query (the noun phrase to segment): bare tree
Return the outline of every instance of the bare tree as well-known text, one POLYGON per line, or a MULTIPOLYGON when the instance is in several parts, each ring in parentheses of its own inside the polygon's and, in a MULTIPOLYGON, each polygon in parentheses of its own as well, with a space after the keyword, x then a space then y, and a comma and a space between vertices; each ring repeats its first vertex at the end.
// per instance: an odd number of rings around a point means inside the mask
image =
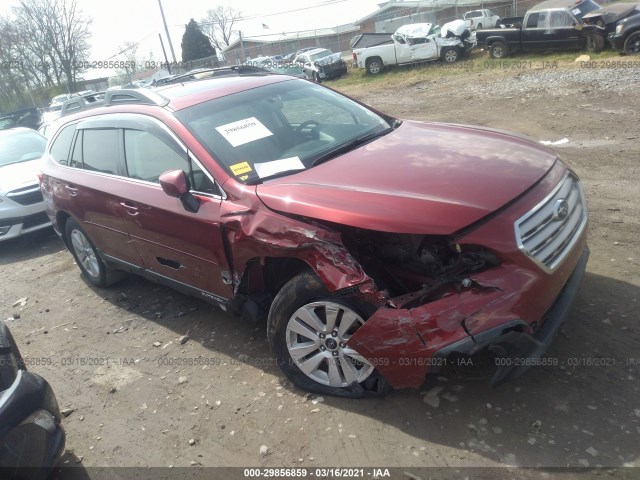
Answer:
POLYGON ((237 33, 237 30, 234 28, 241 18, 241 12, 231 7, 218 6, 214 9, 209 9, 205 17, 201 20, 200 25, 202 31, 210 40, 219 52, 229 45, 237 33))
POLYGON ((83 66, 89 52, 90 25, 92 20, 85 18, 77 5, 76 0, 20 0, 19 6, 14 7, 13 12, 16 18, 16 24, 21 34, 25 49, 31 53, 39 64, 39 69, 46 80, 48 75, 59 85, 66 81, 70 86, 76 82, 78 74, 84 70, 83 66))

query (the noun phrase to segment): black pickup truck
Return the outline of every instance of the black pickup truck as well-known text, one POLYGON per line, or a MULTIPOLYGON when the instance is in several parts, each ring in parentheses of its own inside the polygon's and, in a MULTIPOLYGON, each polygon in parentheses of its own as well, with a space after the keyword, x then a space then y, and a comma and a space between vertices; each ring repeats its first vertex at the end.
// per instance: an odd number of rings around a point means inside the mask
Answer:
POLYGON ((477 44, 488 50, 491 57, 499 59, 507 57, 511 52, 539 52, 563 50, 580 50, 585 49, 590 52, 599 52, 605 46, 605 39, 608 32, 608 26, 599 24, 593 21, 587 23, 583 20, 586 15, 601 9, 600 5, 592 0, 577 1, 571 0, 547 0, 530 9, 524 17, 521 24, 514 24, 506 28, 500 28, 481 30, 476 33, 477 44))

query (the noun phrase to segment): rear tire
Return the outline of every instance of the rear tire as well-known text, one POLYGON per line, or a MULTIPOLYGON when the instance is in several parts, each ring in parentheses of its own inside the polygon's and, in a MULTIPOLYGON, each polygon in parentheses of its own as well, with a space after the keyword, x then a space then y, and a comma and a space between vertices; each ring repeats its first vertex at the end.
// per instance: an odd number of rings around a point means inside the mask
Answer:
POLYGON ((369 59, 366 66, 367 70, 368 73, 374 75, 381 73, 383 66, 381 59, 378 58, 378 57, 374 57, 376 58, 369 59))
POLYGON ((502 59, 508 57, 508 52, 507 47, 505 43, 501 41, 493 42, 489 48, 489 54, 491 58, 498 59, 502 59))
POLYGON ((604 37, 597 33, 591 33, 586 36, 586 43, 585 47, 587 52, 592 53, 599 53, 603 50, 605 42, 604 37))
POLYGON ((69 218, 66 223, 65 230, 68 247, 81 271, 84 276, 89 282, 98 287, 105 288, 120 280, 123 276, 123 272, 112 271, 106 266, 100 257, 93 243, 75 220, 69 218))
POLYGON ((346 298, 333 298, 317 276, 309 271, 304 271, 287 282, 277 294, 269 311, 267 336, 280 368, 295 385, 305 390, 326 394, 356 398, 368 395, 381 395, 391 391, 390 386, 367 360, 345 344, 353 333, 364 324, 366 317, 363 312, 368 308, 346 298))

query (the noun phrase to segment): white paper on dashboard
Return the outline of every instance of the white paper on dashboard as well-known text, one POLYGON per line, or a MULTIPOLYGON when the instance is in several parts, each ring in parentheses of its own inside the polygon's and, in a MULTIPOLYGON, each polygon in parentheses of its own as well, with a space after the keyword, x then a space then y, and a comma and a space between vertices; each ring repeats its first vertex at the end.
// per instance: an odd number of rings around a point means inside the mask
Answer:
POLYGON ((234 147, 238 146, 263 138, 273 135, 272 132, 265 127, 259 120, 254 117, 253 117, 216 127, 216 130, 234 147))
POLYGON ((259 177, 264 178, 279 173, 291 170, 303 170, 305 168, 298 156, 262 163, 255 163, 254 167, 259 177))

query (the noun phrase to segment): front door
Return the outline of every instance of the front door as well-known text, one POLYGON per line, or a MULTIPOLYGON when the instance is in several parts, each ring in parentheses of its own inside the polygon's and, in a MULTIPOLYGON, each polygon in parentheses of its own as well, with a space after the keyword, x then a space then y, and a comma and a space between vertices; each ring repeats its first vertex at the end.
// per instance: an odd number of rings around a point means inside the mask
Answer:
POLYGON ((220 212, 221 198, 215 184, 197 163, 191 159, 184 148, 161 128, 151 123, 145 129, 123 128, 124 155, 128 178, 128 187, 121 192, 125 223, 128 231, 142 259, 145 269, 154 274, 197 289, 204 297, 224 299, 232 297, 232 290, 229 281, 228 267, 224 251, 220 226, 220 212), (196 213, 188 212, 179 200, 164 194, 159 183, 160 174, 170 170, 183 170, 188 176, 192 184, 192 191, 200 200, 200 210, 196 213))

